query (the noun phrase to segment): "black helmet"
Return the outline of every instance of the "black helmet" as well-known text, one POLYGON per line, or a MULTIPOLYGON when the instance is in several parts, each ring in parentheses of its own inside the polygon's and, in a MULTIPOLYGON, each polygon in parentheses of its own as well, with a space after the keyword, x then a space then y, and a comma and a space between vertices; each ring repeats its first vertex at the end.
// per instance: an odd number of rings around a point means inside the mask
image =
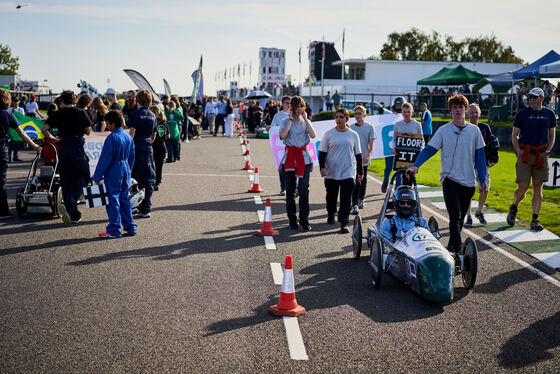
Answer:
POLYGON ((407 102, 405 98, 401 96, 398 96, 394 98, 392 104, 392 110, 398 113, 401 113, 401 107, 397 108, 395 107, 400 104, 401 105, 407 102))
POLYGON ((395 210, 400 218, 408 218, 415 212, 417 203, 415 191, 411 187, 407 185, 402 185, 397 188, 395 192, 393 201, 395 210))

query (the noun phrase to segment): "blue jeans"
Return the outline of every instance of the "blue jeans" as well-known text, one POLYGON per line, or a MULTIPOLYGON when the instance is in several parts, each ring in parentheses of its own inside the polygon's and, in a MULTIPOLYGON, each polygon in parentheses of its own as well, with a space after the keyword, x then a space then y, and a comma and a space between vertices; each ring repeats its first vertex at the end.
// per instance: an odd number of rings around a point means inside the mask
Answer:
POLYGON ((383 181, 389 181, 390 177, 393 167, 394 156, 387 156, 389 157, 385 157, 385 163, 384 176, 383 181))

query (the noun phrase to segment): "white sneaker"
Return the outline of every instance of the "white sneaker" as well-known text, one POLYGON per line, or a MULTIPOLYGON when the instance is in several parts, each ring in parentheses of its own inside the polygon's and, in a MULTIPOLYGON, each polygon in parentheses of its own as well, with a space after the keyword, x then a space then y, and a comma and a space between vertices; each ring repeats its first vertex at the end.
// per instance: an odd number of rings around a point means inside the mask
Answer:
POLYGON ((350 213, 350 214, 354 215, 358 215, 359 213, 358 205, 354 205, 350 213))
POLYGON ((363 209, 365 208, 365 204, 364 204, 363 200, 359 200, 358 205, 359 209, 363 209))

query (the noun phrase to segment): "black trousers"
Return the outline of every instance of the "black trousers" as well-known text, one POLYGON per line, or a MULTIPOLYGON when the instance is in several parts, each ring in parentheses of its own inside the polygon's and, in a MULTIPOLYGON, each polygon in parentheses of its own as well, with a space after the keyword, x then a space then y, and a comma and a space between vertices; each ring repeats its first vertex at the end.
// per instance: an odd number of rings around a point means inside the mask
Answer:
POLYGON ((84 139, 80 137, 63 138, 59 143, 60 150, 58 154, 59 156, 59 165, 60 181, 65 208, 71 220, 76 221, 81 218, 81 214, 78 209, 78 204, 83 192, 83 187, 87 186, 90 180, 89 161, 84 149, 84 139))
POLYGON ((297 188, 299 195, 299 214, 300 224, 304 226, 309 225, 308 216, 309 218, 309 183, 311 164, 305 165, 304 176, 298 180, 295 174, 295 171, 285 171, 286 189, 286 211, 291 225, 297 224, 296 205, 294 194, 297 186, 297 188))
POLYGON ((8 159, 8 153, 7 140, 0 140, 0 215, 7 215, 9 212, 9 207, 8 207, 6 187, 7 181, 8 159))
POLYGON ((347 225, 349 221, 349 216, 351 205, 352 192, 354 188, 354 179, 350 178, 341 180, 329 179, 325 178, 324 182, 326 189, 326 195, 327 211, 329 216, 333 216, 337 209, 337 201, 340 190, 340 207, 338 211, 338 222, 347 225))
POLYGON ((358 182, 358 173, 356 176, 355 181, 355 185, 352 194, 352 205, 356 205, 358 204, 358 200, 363 200, 365 196, 367 184, 367 176, 368 166, 362 166, 363 172, 363 177, 362 182, 358 182))
POLYGON ((460 184, 448 178, 444 179, 442 186, 444 198, 449 217, 449 227, 450 235, 448 249, 456 252, 460 250, 461 246, 461 238, 460 233, 462 229, 463 223, 468 210, 469 204, 475 192, 475 187, 468 187, 460 184))
POLYGON ((221 126, 222 128, 222 134, 226 133, 225 132, 225 115, 223 114, 219 114, 216 116, 214 130, 214 135, 217 135, 219 127, 221 126))

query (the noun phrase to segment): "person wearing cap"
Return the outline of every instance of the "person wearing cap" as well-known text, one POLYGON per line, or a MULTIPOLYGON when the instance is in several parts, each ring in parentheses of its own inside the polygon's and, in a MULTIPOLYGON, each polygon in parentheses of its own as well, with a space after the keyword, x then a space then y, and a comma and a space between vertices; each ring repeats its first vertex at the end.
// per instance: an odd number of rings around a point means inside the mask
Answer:
POLYGON ((542 201, 542 191, 544 182, 548 180, 549 170, 548 159, 555 142, 555 134, 557 121, 553 111, 547 108, 543 107, 544 93, 541 88, 532 88, 528 95, 530 106, 519 111, 515 116, 512 133, 512 143, 517 155, 516 170, 516 182, 518 186, 514 193, 513 202, 509 209, 506 221, 512 227, 515 223, 518 208, 518 204, 523 200, 532 180, 533 188, 532 208, 533 214, 530 226, 532 230, 540 231, 544 229, 538 218, 542 201))
POLYGON ((487 191, 487 171, 483 137, 478 127, 465 121, 465 116, 469 103, 465 96, 456 93, 448 99, 448 107, 452 115, 453 120, 439 128, 432 137, 429 143, 419 154, 413 166, 406 170, 409 175, 417 175, 419 167, 441 149, 441 171, 440 176, 445 204, 449 215, 449 240, 447 249, 453 253, 457 253, 461 248, 461 232, 466 214, 476 186, 476 175, 480 183, 481 191, 487 191))
POLYGON ((116 93, 114 89, 112 88, 108 88, 105 93, 108 103, 107 107, 111 110, 115 110, 116 109, 121 110, 121 106, 118 102, 116 97, 116 93))

